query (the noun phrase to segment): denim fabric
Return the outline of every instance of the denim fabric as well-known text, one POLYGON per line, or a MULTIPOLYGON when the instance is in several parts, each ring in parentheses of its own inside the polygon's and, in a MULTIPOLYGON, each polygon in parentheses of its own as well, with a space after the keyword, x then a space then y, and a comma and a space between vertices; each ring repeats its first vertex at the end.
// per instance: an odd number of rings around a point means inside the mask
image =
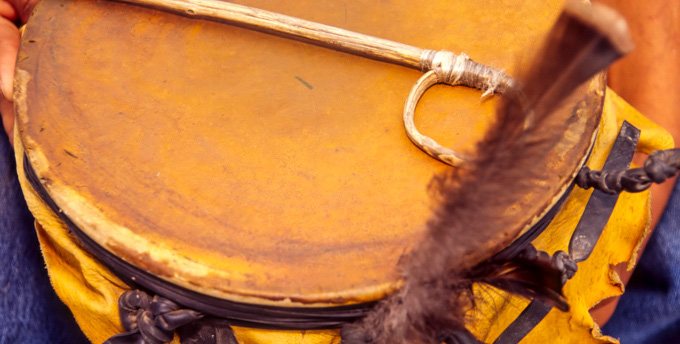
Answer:
POLYGON ((622 344, 653 344, 680 343, 680 179, 679 179, 663 215, 649 242, 618 306, 613 316, 603 329, 603 333, 619 338, 622 344))
POLYGON ((77 326, 70 311, 57 297, 50 284, 39 247, 32 216, 28 210, 19 186, 16 173, 13 152, 5 132, 0 129, 0 344, 67 344, 89 343, 77 326))

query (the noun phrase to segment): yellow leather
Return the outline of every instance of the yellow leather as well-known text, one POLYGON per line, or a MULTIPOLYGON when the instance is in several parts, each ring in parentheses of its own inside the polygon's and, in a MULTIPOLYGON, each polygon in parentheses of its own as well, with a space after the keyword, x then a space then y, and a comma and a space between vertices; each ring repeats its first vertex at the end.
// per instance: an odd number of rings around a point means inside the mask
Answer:
MULTIPOLYGON (((81 246, 76 238, 70 233, 66 226, 59 218, 37 194, 26 179, 23 168, 17 168, 19 179, 29 208, 36 220, 35 224, 41 248, 51 282, 57 294, 65 304, 69 307, 82 330, 93 343, 101 343, 113 335, 124 332, 118 317, 118 298, 128 287, 81 246)), ((18 130, 15 130, 15 152, 18 166, 23 166, 23 148, 22 143, 18 136, 18 130)))

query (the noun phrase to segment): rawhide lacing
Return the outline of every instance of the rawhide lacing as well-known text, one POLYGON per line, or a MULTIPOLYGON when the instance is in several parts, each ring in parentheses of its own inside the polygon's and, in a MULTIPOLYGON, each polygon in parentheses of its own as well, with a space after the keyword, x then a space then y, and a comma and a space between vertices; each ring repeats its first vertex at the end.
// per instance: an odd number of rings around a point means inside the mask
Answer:
POLYGON ((152 297, 141 290, 131 290, 124 293, 119 299, 119 313, 121 322, 127 333, 117 335, 108 339, 105 344, 141 343, 146 344, 163 344, 172 341, 178 328, 200 319, 204 316, 197 311, 184 309, 172 301, 157 295, 152 297))
POLYGON ((562 285, 566 284, 567 281, 572 278, 578 270, 577 263, 571 258, 569 254, 562 250, 558 250, 551 256, 546 252, 537 250, 531 243, 518 253, 518 258, 529 260, 539 260, 550 261, 550 263, 555 270, 560 272, 562 285))
POLYGON ((652 183, 662 183, 668 179, 673 177, 680 172, 680 148, 666 150, 654 151, 645 161, 643 167, 624 170, 592 170, 587 167, 583 167, 578 174, 576 180, 576 184, 582 188, 587 189, 592 187, 606 193, 612 194, 616 194, 624 191, 633 193, 643 191, 649 188, 652 183))

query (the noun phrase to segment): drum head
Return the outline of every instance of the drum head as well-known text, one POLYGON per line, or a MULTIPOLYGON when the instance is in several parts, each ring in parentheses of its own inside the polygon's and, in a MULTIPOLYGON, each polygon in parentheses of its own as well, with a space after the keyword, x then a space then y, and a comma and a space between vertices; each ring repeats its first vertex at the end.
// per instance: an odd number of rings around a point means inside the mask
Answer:
MULTIPOLYGON (((449 167, 418 150, 405 135, 401 110, 412 84, 422 75, 418 71, 225 24, 189 18, 107 1, 45 0, 38 6, 22 39, 17 78, 17 122, 29 161, 57 206, 92 240, 123 260, 176 285, 223 299, 280 305, 334 305, 375 300, 399 286, 398 261, 420 238, 435 205, 427 191, 431 178, 449 167)), ((472 59, 513 74, 539 42, 559 13, 561 1, 511 1, 403 2, 356 1, 346 4, 334 1, 265 2, 252 0, 241 3, 420 47, 468 54, 472 59)), ((598 77, 583 89, 600 100, 564 116, 573 118, 569 128, 544 166, 533 166, 543 178, 508 212, 516 226, 504 229, 506 241, 517 237, 539 219, 560 197, 586 157, 597 129, 604 84, 598 77)), ((480 91, 460 87, 436 86, 423 97, 415 115, 420 131, 454 150, 470 151, 494 118, 494 100, 480 102, 480 91)))

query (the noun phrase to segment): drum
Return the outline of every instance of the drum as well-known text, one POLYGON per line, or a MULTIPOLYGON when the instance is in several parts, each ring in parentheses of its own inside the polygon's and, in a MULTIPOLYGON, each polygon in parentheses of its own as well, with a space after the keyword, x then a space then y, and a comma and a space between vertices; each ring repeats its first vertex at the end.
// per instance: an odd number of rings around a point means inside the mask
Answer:
MULTIPOLYGON (((422 239, 440 203, 435 181, 453 168, 423 153, 405 136, 401 115, 404 101, 420 72, 233 25, 114 2, 83 0, 44 0, 36 9, 22 38, 15 85, 17 160, 27 201, 37 221, 36 226, 52 283, 88 337, 97 344, 119 334, 146 335, 159 327, 157 313, 184 314, 160 342, 192 342, 199 335, 194 326, 210 327, 213 342, 231 343, 231 328, 238 343, 339 343, 339 327, 363 318, 382 299, 398 291, 403 283, 399 265, 422 239)), ((568 124, 546 154, 543 165, 526 167, 533 177, 531 185, 515 196, 504 213, 504 226, 459 264, 474 264, 498 254, 514 255, 529 243, 545 252, 565 251, 593 192, 572 187, 575 175, 584 166, 602 168, 619 134, 641 131, 637 150, 645 153, 674 146, 668 134, 635 111, 606 87, 600 74, 578 89, 579 98, 556 118, 568 124)), ((461 52, 512 76, 524 67, 522 56, 530 56, 561 11, 560 1, 474 1, 411 3, 305 1, 288 4, 247 0, 239 3, 412 45, 461 52)), ((611 266, 621 262, 632 262, 648 222, 648 193, 621 195, 595 249, 563 289, 571 310, 545 309, 542 320, 505 342, 606 342, 587 311, 600 301, 623 291, 611 266)), ((481 102, 478 89, 435 85, 419 102, 415 118, 420 130, 444 146, 463 152, 471 152, 494 122, 495 98, 481 102)), ((476 307, 468 312, 466 326, 480 341, 501 343, 531 302, 488 286, 475 285, 476 307)))

